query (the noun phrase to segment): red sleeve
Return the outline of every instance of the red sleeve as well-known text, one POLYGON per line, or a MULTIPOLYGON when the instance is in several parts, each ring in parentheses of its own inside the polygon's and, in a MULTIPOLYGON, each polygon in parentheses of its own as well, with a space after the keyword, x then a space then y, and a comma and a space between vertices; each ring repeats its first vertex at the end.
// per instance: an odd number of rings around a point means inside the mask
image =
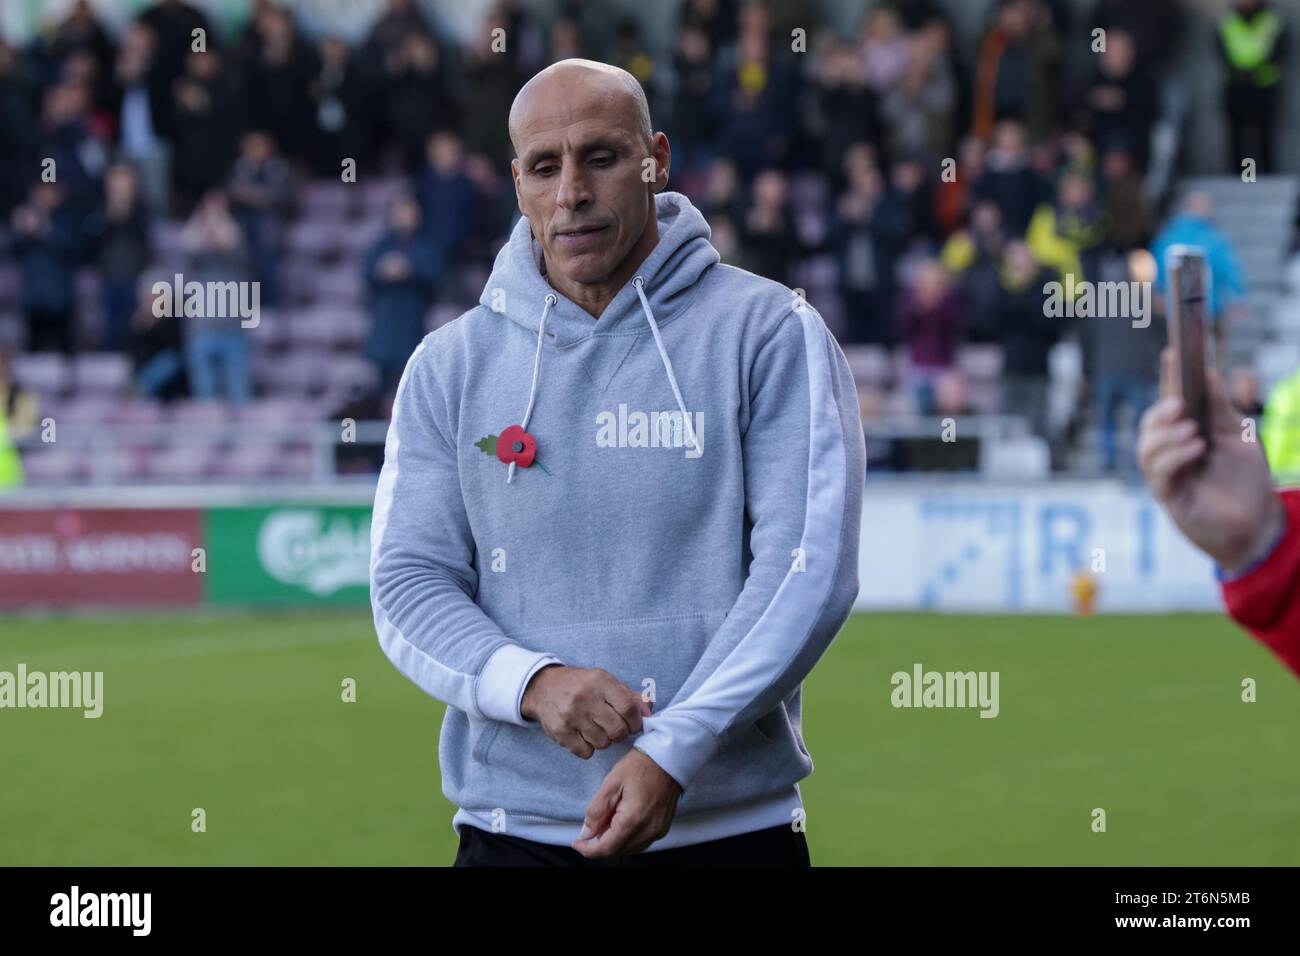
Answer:
POLYGON ((1266 645, 1294 672, 1300 677, 1300 488, 1279 491, 1279 496, 1285 506, 1287 527, 1274 549, 1264 561, 1239 578, 1222 582, 1222 593, 1229 615, 1266 645))

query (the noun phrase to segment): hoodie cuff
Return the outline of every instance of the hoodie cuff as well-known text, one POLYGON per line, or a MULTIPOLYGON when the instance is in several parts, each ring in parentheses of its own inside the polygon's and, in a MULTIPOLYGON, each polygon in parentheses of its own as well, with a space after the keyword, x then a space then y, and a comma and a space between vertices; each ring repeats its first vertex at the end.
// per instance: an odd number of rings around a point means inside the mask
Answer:
POLYGON ((528 683, 536 672, 547 665, 564 663, 552 655, 527 649, 514 643, 503 645, 491 654, 479 673, 476 690, 476 698, 479 709, 485 717, 526 727, 539 726, 538 722, 524 718, 521 713, 521 702, 528 683))
POLYGON ((665 714, 643 718, 643 732, 635 741, 634 748, 642 752, 673 778, 685 792, 694 777, 707 763, 719 748, 720 743, 717 735, 703 722, 683 714, 665 714))

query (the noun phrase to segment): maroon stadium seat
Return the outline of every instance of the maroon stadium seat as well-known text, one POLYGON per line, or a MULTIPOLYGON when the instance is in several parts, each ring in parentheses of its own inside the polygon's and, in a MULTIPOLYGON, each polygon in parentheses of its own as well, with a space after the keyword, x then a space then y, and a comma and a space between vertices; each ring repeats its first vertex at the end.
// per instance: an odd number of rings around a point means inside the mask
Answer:
POLYGON ((16 382, 23 387, 43 395, 65 393, 72 385, 72 370, 70 364, 61 353, 28 353, 14 356, 11 360, 12 373, 16 382))
POLYGON ((77 356, 73 368, 73 377, 76 389, 79 393, 106 394, 121 393, 129 386, 131 379, 131 366, 129 358, 123 353, 89 353, 77 356))

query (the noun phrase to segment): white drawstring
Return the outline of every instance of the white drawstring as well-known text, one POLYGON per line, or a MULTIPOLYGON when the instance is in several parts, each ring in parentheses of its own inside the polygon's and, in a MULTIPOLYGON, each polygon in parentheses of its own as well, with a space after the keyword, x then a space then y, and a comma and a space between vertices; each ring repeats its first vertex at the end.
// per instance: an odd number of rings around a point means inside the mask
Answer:
MULTIPOLYGON (((661 339, 660 332, 649 303, 643 291, 644 279, 638 274, 632 280, 650 327, 673 393, 683 417, 684 424, 691 446, 695 448, 698 454, 702 454, 692 423, 676 379, 671 363, 661 339)), ((539 323, 538 339, 528 405, 520 427, 526 432, 534 405, 540 374, 540 363, 545 332, 545 323, 551 307, 558 301, 553 293, 547 295, 539 323)), ((517 464, 512 460, 508 468, 507 483, 512 482, 517 464)))
MULTIPOLYGON (((534 404, 539 379, 540 363, 545 332, 545 323, 550 309, 558 300, 554 293, 546 295, 544 306, 539 323, 538 339, 528 405, 520 427, 526 432, 534 404)), ((516 462, 512 460, 509 465, 507 481, 512 482, 516 467, 516 462)))
POLYGON ((644 279, 639 275, 635 275, 631 281, 636 290, 648 321, 677 403, 682 415, 691 445, 696 449, 698 455, 702 455, 692 424, 675 377, 671 363, 662 342, 659 330, 648 301, 643 291, 644 279))

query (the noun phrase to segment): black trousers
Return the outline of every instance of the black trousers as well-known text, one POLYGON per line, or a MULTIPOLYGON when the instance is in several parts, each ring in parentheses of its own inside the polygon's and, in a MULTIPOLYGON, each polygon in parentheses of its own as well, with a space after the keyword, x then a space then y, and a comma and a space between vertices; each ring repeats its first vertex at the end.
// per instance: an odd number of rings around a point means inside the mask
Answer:
POLYGON ((626 856, 589 860, 570 847, 545 844, 502 833, 493 833, 468 824, 460 826, 460 842, 453 867, 626 866, 764 866, 811 867, 805 834, 784 824, 713 841, 626 856))
POLYGON ((59 351, 68 356, 74 355, 75 350, 74 314, 72 309, 57 310, 30 308, 26 310, 27 337, 26 351, 32 352, 59 351))
POLYGON ((1278 92, 1276 87, 1229 86, 1224 94, 1230 134, 1230 171, 1235 175, 1240 175, 1242 160, 1248 157, 1256 159, 1258 174, 1262 175, 1274 172, 1274 133, 1277 123, 1278 92))

